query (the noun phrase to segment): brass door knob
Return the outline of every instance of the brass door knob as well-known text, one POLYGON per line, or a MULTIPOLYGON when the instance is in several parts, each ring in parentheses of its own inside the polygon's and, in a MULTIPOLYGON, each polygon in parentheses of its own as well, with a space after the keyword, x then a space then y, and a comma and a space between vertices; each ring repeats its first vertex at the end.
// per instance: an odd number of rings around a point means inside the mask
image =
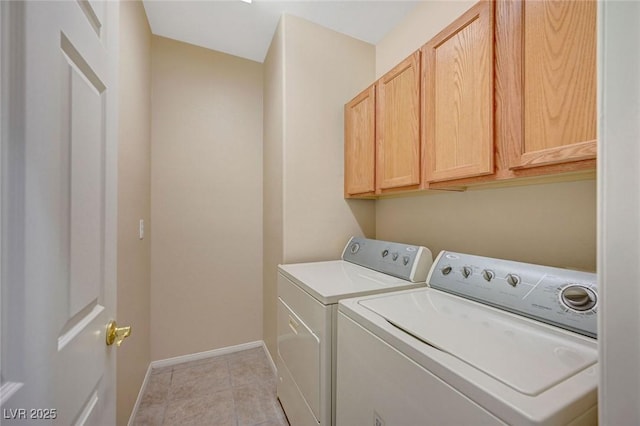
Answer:
POLYGON ((131 334, 131 326, 123 327, 117 327, 117 324, 115 320, 111 320, 108 324, 106 330, 106 345, 108 346, 114 343, 119 347, 125 338, 131 334))

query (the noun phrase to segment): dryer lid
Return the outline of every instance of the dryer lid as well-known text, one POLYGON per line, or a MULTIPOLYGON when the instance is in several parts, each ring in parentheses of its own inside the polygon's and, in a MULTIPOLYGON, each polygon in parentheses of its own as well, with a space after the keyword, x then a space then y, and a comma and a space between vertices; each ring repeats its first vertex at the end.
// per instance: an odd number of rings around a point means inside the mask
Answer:
POLYGON ((424 342, 445 352, 480 370, 523 394, 535 396, 572 376, 597 362, 597 344, 594 340, 548 325, 433 289, 417 290, 362 300, 358 303, 386 319, 390 323, 424 342))

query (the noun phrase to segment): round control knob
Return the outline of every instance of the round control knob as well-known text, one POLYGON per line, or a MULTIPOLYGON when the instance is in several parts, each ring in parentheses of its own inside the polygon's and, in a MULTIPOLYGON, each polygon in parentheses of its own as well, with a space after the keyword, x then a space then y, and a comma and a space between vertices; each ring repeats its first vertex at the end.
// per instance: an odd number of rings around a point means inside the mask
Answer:
POLYGON ((386 250, 383 250, 381 254, 383 258, 385 257, 389 254, 389 250, 388 249, 384 249, 386 250))
POLYGON ((395 253, 392 253, 392 260, 395 261, 396 261, 399 255, 397 252, 393 252, 395 253))
POLYGON ((446 266, 441 269, 441 273, 444 275, 447 275, 451 273, 452 269, 452 267, 450 266, 446 266))
POLYGON ((470 267, 466 266, 464 267, 463 267, 461 271, 464 278, 468 278, 472 273, 472 269, 470 267))
POLYGON ((407 266, 410 260, 410 257, 408 256, 403 256, 403 265, 407 266))
POLYGON ((493 271, 485 269, 485 270, 482 271, 482 275, 484 279, 488 282, 489 282, 495 277, 495 273, 493 271))
POLYGON ((506 277, 506 279, 507 283, 511 285, 512 287, 516 287, 520 282, 520 278, 518 275, 514 274, 508 274, 506 277))
POLYGON ((594 291, 581 285, 571 285, 564 288, 561 293, 561 301, 568 307, 577 311, 586 311, 592 309, 597 304, 597 297, 594 291))
POLYGON ((358 252, 360 248, 360 247, 359 243, 355 243, 351 245, 350 250, 352 254, 354 254, 358 252))

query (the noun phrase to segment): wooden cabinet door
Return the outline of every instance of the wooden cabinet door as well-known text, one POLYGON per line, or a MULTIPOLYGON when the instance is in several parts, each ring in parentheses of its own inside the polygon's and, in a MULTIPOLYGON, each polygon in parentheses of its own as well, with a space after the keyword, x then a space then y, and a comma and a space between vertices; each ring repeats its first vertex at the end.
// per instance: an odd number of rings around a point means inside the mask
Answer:
POLYGON ((375 190, 375 86, 372 85, 345 105, 345 138, 344 142, 345 150, 345 177, 345 197, 360 195, 374 194, 375 190))
POLYGON ((376 178, 376 192, 380 193, 387 189, 413 187, 417 188, 420 182, 420 53, 417 51, 387 73, 376 83, 376 129, 377 151, 376 178))
POLYGON ((497 42, 505 48, 505 55, 499 57, 496 66, 499 78, 509 90, 505 90, 502 110, 497 112, 504 117, 506 132, 500 137, 509 138, 502 144, 510 147, 506 154, 510 169, 520 169, 592 159, 596 157, 597 110, 596 105, 596 8, 596 1, 541 0, 529 1, 501 0, 497 6, 497 42))
POLYGON ((494 172, 493 107, 493 89, 494 85, 493 66, 493 2, 479 2, 436 36, 423 47, 423 134, 425 151, 424 166, 426 182, 444 181, 490 174, 494 172))

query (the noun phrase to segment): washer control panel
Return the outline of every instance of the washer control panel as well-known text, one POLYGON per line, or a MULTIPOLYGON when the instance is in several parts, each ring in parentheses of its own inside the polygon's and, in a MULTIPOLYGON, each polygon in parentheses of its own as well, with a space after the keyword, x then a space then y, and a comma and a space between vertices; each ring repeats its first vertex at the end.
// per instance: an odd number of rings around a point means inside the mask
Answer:
POLYGON ((596 274, 465 254, 443 251, 438 256, 430 272, 427 282, 430 287, 451 293, 592 337, 597 337, 597 321, 598 295, 596 274))
POLYGON ((431 251, 427 247, 356 237, 352 237, 347 244, 342 255, 343 260, 406 280, 414 282, 424 282, 433 262, 431 251))

